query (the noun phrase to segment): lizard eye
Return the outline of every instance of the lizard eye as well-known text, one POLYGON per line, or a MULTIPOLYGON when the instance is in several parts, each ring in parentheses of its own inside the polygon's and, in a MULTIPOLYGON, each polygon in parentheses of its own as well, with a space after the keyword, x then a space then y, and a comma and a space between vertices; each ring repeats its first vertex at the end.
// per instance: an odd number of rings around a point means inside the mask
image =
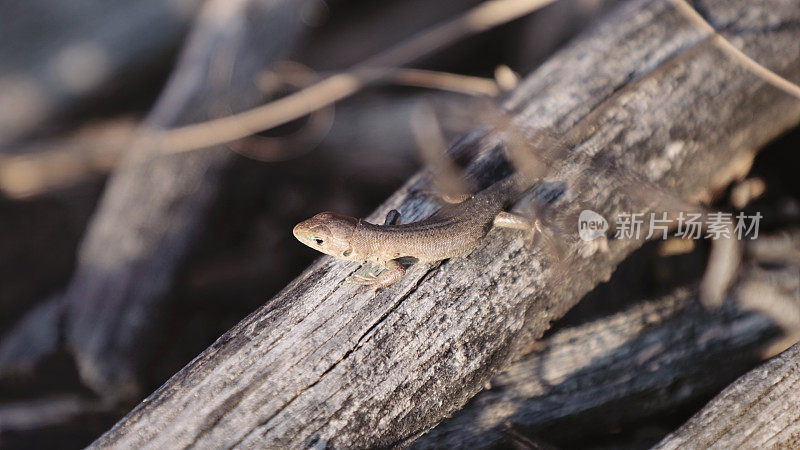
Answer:
POLYGON ((315 238, 314 241, 315 241, 317 245, 322 245, 324 242, 324 240, 319 238, 315 238))

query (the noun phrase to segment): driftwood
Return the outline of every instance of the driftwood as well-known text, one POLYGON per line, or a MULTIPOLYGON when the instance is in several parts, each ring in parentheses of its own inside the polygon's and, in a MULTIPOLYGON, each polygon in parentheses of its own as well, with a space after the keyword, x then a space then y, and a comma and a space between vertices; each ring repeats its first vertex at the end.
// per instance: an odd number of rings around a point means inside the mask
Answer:
MULTIPOLYGON (((656 447, 660 449, 691 448, 797 448, 800 443, 800 414, 797 409, 800 401, 800 343, 743 376, 727 388, 679 429, 662 440, 656 447)), ((739 290, 737 297, 743 307, 764 313, 789 332, 783 343, 796 343, 800 334, 800 308, 797 303, 800 298, 800 287, 796 283, 784 283, 785 279, 772 277, 754 283, 739 290)), ((777 236, 768 236, 750 243, 747 250, 749 257, 763 263, 787 266, 787 273, 796 280, 800 275, 800 249, 797 230, 790 230, 777 236)))
MULTIPOLYGON (((159 150, 140 146, 132 150, 136 162, 118 170, 82 247, 79 266, 62 302, 56 298, 55 303, 67 303, 68 309, 64 324, 66 338, 78 360, 78 366, 85 383, 105 396, 131 399, 137 395, 137 373, 159 328, 160 310, 183 258, 204 221, 208 205, 219 190, 219 172, 234 158, 227 145, 215 154, 171 156, 170 161, 141 162, 159 150), (116 211, 126 211, 135 216, 116 215, 116 211), (154 174, 151 168, 165 166, 154 174), (197 195, 189 198, 188 193, 196 191, 197 195)), ((259 89, 268 84, 265 74, 272 59, 285 54, 310 10, 303 2, 254 2, 211 3, 203 15, 173 78, 148 120, 151 128, 167 128, 229 114, 264 101, 265 97, 259 89)), ((29 335, 40 333, 37 329, 38 318, 28 316, 4 337, 0 351, 0 377, 53 352, 51 347, 18 346, 29 335)), ((43 173, 34 171, 29 178, 39 182, 43 173)), ((311 147, 301 144, 294 155, 311 147)), ((232 147, 257 147, 236 142, 232 147)), ((24 184, 18 194, 31 193, 24 184)), ((445 15, 450 11, 445 8, 436 15, 445 15)), ((64 305, 47 306, 51 311, 64 305)), ((60 168, 57 174, 64 175, 67 171, 60 168)), ((103 157, 112 153, 103 148, 103 157)))
POLYGON ((800 444, 800 354, 800 342, 783 353, 745 375, 726 389, 684 425, 657 445, 655 449, 744 448, 797 448, 800 444))
POLYGON ((700 305, 697 286, 679 289, 659 299, 636 306, 621 313, 580 326, 559 331, 539 344, 542 349, 517 361, 491 381, 491 388, 479 394, 463 409, 414 443, 413 448, 475 448, 492 446, 507 440, 506 423, 558 445, 576 445, 574 438, 586 443, 592 436, 629 423, 635 423, 708 398, 760 361, 759 355, 769 340, 781 335, 781 327, 767 315, 745 310, 736 303, 739 292, 761 283, 775 282, 778 277, 795 290, 800 289, 800 279, 794 267, 771 271, 750 266, 720 312, 709 312, 700 305))
MULTIPOLYGON (((621 423, 638 422, 703 398, 722 389, 728 381, 752 366, 758 358, 755 350, 763 348, 781 329, 766 315, 746 312, 735 305, 741 291, 765 283, 790 291, 800 289, 800 279, 793 266, 769 271, 753 265, 748 267, 722 310, 711 314, 699 305, 696 288, 680 288, 671 294, 588 324, 561 330, 535 346, 540 349, 516 362, 491 381, 491 387, 477 395, 465 408, 414 443, 415 448, 471 448, 517 440, 518 435, 511 430, 520 430, 526 443, 532 433, 558 445, 575 439, 575 432, 566 438, 558 431, 581 429, 579 438, 584 442, 595 433, 605 433, 604 424, 616 427, 621 423), (716 367, 713 374, 706 367, 716 367)), ((0 406, 0 438, 41 427, 43 423, 64 425, 91 414, 107 413, 101 403, 78 397, 55 396, 30 404, 9 404, 0 406)))
MULTIPOLYGON (((122 447, 332 446, 341 447, 388 445, 410 441, 459 408, 510 361, 599 282, 608 278, 616 265, 642 243, 634 240, 611 240, 608 253, 591 253, 574 237, 566 237, 567 256, 557 264, 540 249, 530 251, 517 234, 494 231, 470 256, 452 259, 435 268, 413 267, 401 282, 376 294, 357 294, 343 280, 356 269, 352 264, 322 258, 267 304, 233 328, 93 444, 122 447)), ((594 134, 571 152, 550 178, 549 188, 536 191, 551 200, 552 206, 572 215, 587 205, 610 218, 620 211, 646 211, 645 198, 625 195, 634 188, 624 180, 601 172, 591 173, 574 161, 598 152, 622 167, 673 188, 688 198, 706 198, 747 169, 756 149, 800 120, 800 103, 759 79, 713 47, 702 32, 691 26, 664 1, 631 1, 611 14, 606 21, 542 66, 517 89, 507 103, 520 123, 566 132, 584 116, 594 125, 594 134)), ((744 52, 758 56, 761 63, 782 74, 795 74, 800 66, 798 30, 780 25, 797 19, 797 8, 776 3, 756 14, 744 14, 752 5, 741 0, 708 6, 703 14, 736 37, 744 52)), ((390 208, 398 208, 407 222, 429 214, 435 207, 432 201, 408 193, 426 188, 426 176, 415 177, 370 218, 378 221, 390 208)), ((496 149, 497 139, 490 135, 460 144, 496 149)))

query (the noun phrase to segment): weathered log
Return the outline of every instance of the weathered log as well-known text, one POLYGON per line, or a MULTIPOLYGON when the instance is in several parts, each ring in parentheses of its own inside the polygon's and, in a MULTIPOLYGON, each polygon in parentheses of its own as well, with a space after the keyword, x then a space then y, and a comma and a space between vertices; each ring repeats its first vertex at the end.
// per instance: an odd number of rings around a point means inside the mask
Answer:
POLYGON ((784 352, 743 376, 720 394, 685 424, 654 447, 658 449, 743 448, 798 448, 800 444, 800 352, 800 342, 784 352))
MULTIPOLYGON (((356 267, 324 257, 267 304, 234 327, 103 436, 93 446, 141 447, 186 446, 208 447, 331 446, 341 447, 390 445, 410 441, 456 410, 596 284, 608 278, 616 265, 642 243, 635 240, 612 240, 608 253, 592 253, 574 236, 564 236, 566 256, 557 262, 541 249, 529 250, 518 234, 495 231, 470 256, 452 259, 435 268, 413 267, 402 281, 376 294, 358 294, 344 280, 356 267)), ((688 198, 705 198, 748 168, 756 149, 800 120, 800 103, 766 83, 711 46, 704 33, 691 26, 665 2, 637 0, 629 2, 526 79, 507 102, 517 122, 565 133, 584 117, 593 125, 594 133, 565 157, 537 194, 568 216, 589 206, 607 217, 650 209, 647 201, 627 179, 591 170, 579 162, 595 154, 665 186, 671 186, 688 198)), ((796 74, 800 65, 800 30, 782 24, 797 20, 800 10, 777 1, 755 14, 742 12, 753 7, 748 1, 704 5, 704 14, 736 37, 741 49, 780 74, 796 74)), ((435 202, 408 193, 427 189, 426 176, 415 177, 370 218, 377 220, 391 208, 400 209, 405 221, 413 221, 432 212, 435 202)), ((460 144, 496 149, 498 136, 490 134, 460 144)))
POLYGON ((504 430, 508 421, 517 429, 558 445, 575 444, 575 438, 585 442, 598 435, 707 399, 760 361, 760 354, 770 340, 781 334, 781 327, 767 315, 744 310, 737 303, 738 291, 759 283, 774 282, 778 277, 788 289, 800 290, 800 278, 795 267, 769 271, 750 265, 722 309, 716 312, 707 311, 700 305, 697 286, 681 288, 663 297, 581 326, 560 330, 539 344, 542 349, 517 361, 491 381, 491 388, 479 394, 463 409, 414 443, 413 448, 474 448, 489 447, 507 440, 504 430))

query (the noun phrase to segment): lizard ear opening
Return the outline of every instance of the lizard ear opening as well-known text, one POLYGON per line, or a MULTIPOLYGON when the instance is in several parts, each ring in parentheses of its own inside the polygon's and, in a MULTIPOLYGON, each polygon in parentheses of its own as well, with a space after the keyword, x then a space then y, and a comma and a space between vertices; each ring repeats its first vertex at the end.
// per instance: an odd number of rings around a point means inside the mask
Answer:
POLYGON ((352 250, 353 249, 349 248, 345 250, 341 253, 342 257, 348 257, 352 254, 352 250))

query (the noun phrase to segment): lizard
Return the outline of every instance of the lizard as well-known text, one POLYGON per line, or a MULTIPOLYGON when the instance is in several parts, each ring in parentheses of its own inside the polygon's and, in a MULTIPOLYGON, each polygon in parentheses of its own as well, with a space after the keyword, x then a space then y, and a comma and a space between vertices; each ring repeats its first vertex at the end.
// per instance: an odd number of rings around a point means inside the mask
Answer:
MULTIPOLYGON (((572 148, 567 142, 578 142, 588 127, 584 119, 564 140, 544 130, 519 129, 502 113, 498 119, 490 118, 501 132, 505 131, 512 145, 505 145, 508 158, 517 171, 449 208, 445 208, 421 221, 399 225, 393 224, 400 216, 394 209, 390 212, 384 225, 373 224, 364 220, 331 212, 323 212, 299 223, 293 229, 293 235, 302 243, 316 250, 341 260, 376 263, 386 270, 380 277, 355 276, 352 283, 378 289, 387 287, 402 279, 407 269, 397 260, 409 257, 416 259, 416 263, 430 263, 468 254, 475 249, 491 228, 500 227, 527 231, 532 241, 536 233, 542 231, 542 221, 506 211, 526 191, 543 178, 547 167, 551 166, 572 148)), ((621 171, 606 161, 602 168, 613 173, 618 182, 633 187, 629 190, 634 196, 651 195, 674 205, 687 206, 686 202, 676 196, 664 191, 643 178, 621 171)), ((592 167, 597 162, 585 161, 592 167)))
POLYGON ((502 179, 461 202, 446 208, 421 221, 399 225, 393 224, 400 215, 394 210, 388 214, 385 225, 372 224, 364 220, 331 212, 322 212, 294 226, 293 234, 300 242, 312 248, 341 260, 376 263, 387 270, 379 277, 361 277, 350 282, 370 288, 379 289, 392 285, 404 276, 406 269, 397 259, 409 257, 416 259, 416 263, 430 263, 470 253, 493 226, 527 231, 532 238, 537 231, 541 231, 540 222, 505 210, 515 201, 530 184, 522 181, 522 175, 516 174, 502 179))
MULTIPOLYGON (((475 248, 493 226, 527 231, 531 239, 539 232, 543 232, 541 220, 505 211, 542 177, 540 173, 532 174, 530 170, 522 170, 508 176, 449 208, 445 208, 421 221, 399 225, 394 224, 400 214, 393 210, 389 213, 384 225, 376 225, 360 219, 331 212, 320 213, 296 225, 293 230, 294 236, 302 243, 316 250, 341 260, 376 263, 386 270, 380 277, 357 276, 350 282, 377 289, 392 285, 404 276, 406 268, 397 260, 411 256, 418 263, 430 263, 468 254, 475 248)), ((611 165, 604 168, 609 170, 621 184, 630 186, 629 195, 656 198, 671 211, 682 210, 706 212, 706 208, 684 200, 638 176, 620 171, 611 165)))

